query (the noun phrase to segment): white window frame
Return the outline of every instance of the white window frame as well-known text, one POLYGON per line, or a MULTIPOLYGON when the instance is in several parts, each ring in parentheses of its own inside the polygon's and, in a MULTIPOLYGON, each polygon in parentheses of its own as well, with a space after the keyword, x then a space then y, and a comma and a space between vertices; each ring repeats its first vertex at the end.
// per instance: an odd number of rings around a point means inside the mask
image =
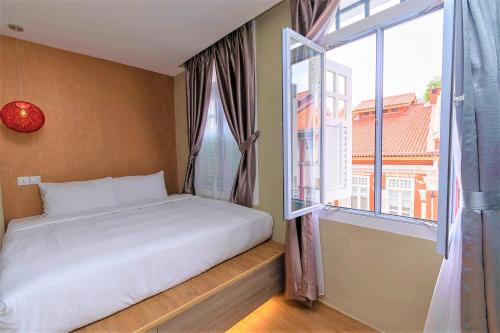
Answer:
POLYGON ((366 184, 361 185, 352 183, 352 189, 350 201, 350 205, 352 206, 352 196, 356 196, 357 198, 357 207, 351 207, 354 209, 365 210, 359 206, 361 206, 361 193, 360 189, 362 188, 366 189, 367 193, 367 204, 368 206, 366 210, 368 210, 370 205, 370 178, 369 176, 361 175, 354 175, 353 174, 352 179, 353 181, 355 177, 356 178, 360 180, 366 181, 366 184), (355 194, 357 191, 356 195, 355 194))
POLYGON ((398 209, 397 216, 404 216, 402 213, 402 201, 403 201, 401 192, 410 192, 411 201, 410 210, 410 216, 413 216, 414 212, 414 194, 415 196, 414 186, 415 186, 413 178, 403 177, 405 178, 399 177, 386 177, 386 186, 387 196, 386 209, 387 213, 393 215, 390 211, 390 198, 389 191, 393 191, 398 192, 398 209), (390 186, 391 180, 395 180, 399 182, 403 181, 407 181, 410 183, 410 187, 408 188, 400 186, 390 186))
MULTIPOLYGON (((454 0, 406 0, 399 4, 367 17, 364 19, 322 36, 316 43, 328 50, 367 36, 376 34, 376 63, 375 112, 376 124, 375 153, 375 170, 374 177, 375 189, 374 194, 375 212, 366 212, 354 209, 339 207, 334 209, 358 214, 408 223, 426 225, 435 229, 435 224, 419 218, 396 216, 382 213, 382 142, 383 100, 383 62, 384 30, 411 20, 439 9, 444 8, 443 52, 442 71, 442 98, 440 128, 440 152, 438 224, 441 228, 438 232, 438 253, 444 254, 447 246, 448 221, 450 217, 450 205, 449 201, 450 183, 449 173, 450 163, 450 135, 452 96, 451 90, 452 84, 454 16, 454 0)), ((289 100, 284 97, 288 87, 286 73, 287 69, 284 63, 284 80, 283 84, 284 100, 284 109, 289 100)), ((289 182, 288 175, 285 170, 285 186, 289 182)), ((288 57, 288 51, 283 48, 283 56, 288 57)), ((284 117, 284 129, 286 129, 287 118, 284 117)), ((285 135, 285 150, 288 143, 285 135)), ((285 196, 285 206, 288 201, 285 196)))
MULTIPOLYGON (((405 0, 404 2, 367 17, 362 20, 325 35, 318 42, 328 50, 362 38, 372 34, 376 34, 376 108, 375 112, 376 122, 375 162, 374 187, 375 212, 365 212, 348 208, 338 207, 341 209, 358 213, 396 220, 408 223, 426 224, 433 227, 437 226, 424 219, 400 216, 382 213, 382 142, 381 138, 383 115, 383 62, 384 30, 414 19, 434 11, 444 8, 444 15, 442 77, 442 99, 440 127, 440 158, 439 183, 440 195, 438 212, 439 218, 438 225, 444 225, 449 218, 449 160, 450 126, 451 118, 450 114, 451 98, 451 73, 453 44, 453 0, 405 0)), ((438 249, 439 254, 445 252, 438 249)))
MULTIPOLYGON (((363 7, 362 10, 363 19, 393 6, 395 5, 387 7, 372 14, 371 11, 371 2, 374 0, 357 0, 357 1, 345 7, 341 8, 339 7, 335 12, 335 32, 349 25, 354 24, 352 23, 348 24, 343 27, 339 27, 342 23, 341 16, 342 14, 347 13, 359 7, 363 7)), ((401 3, 406 0, 395 0, 401 3)))
MULTIPOLYGON (((288 220, 296 218, 317 210, 322 209, 325 205, 320 203, 294 211, 292 211, 291 202, 293 186, 292 185, 292 141, 291 132, 293 119, 290 118, 291 102, 290 79, 291 78, 290 65, 291 61, 290 56, 291 45, 290 40, 293 39, 321 54, 321 89, 324 90, 325 57, 324 56, 325 50, 321 47, 307 38, 288 28, 283 28, 282 33, 282 37, 283 73, 282 71, 283 79, 283 138, 284 160, 283 166, 284 174, 284 218, 288 220)), ((320 146, 322 152, 324 137, 323 129, 320 138, 320 146)), ((323 175, 323 169, 322 156, 320 156, 320 175, 323 175)), ((323 202, 324 194, 323 188, 320 189, 320 201, 323 202)), ((325 101, 321 100, 321 109, 323 110, 325 101)), ((323 124, 323 111, 320 119, 323 124)))

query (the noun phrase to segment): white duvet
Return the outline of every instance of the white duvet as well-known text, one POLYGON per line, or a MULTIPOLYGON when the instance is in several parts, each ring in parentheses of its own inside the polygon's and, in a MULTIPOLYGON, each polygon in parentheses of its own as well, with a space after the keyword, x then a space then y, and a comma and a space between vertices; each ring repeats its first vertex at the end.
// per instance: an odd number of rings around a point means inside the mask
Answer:
POLYGON ((57 218, 37 217, 12 221, 9 225, 0 255, 0 331, 5 332, 63 332, 72 330, 112 314, 137 302, 174 286, 268 239, 272 232, 272 219, 269 214, 229 203, 186 195, 175 195, 161 202, 152 202, 134 206, 57 218))

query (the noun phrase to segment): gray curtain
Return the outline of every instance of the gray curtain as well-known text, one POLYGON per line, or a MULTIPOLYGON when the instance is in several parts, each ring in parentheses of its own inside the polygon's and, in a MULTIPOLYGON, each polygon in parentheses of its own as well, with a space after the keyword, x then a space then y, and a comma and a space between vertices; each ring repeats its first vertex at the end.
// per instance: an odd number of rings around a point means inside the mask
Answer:
POLYGON ((326 26, 332 16, 340 1, 341 0, 291 0, 290 4, 291 8, 292 22, 292 29, 309 38, 316 38, 326 26))
MULTIPOLYGON (((320 247, 315 242, 319 240, 318 233, 318 218, 316 214, 311 213, 286 222, 285 249, 285 297, 310 305, 318 299, 323 287, 318 285, 318 278, 323 278, 317 274, 317 262, 321 262, 317 257, 320 253, 316 249, 320 247)), ((326 27, 341 0, 292 0, 290 6, 292 21, 292 29, 313 40, 319 37, 326 27)), ((295 60, 305 55, 303 50, 299 49, 292 56, 295 60)))
POLYGON ((188 135, 189 155, 183 189, 183 193, 195 194, 194 184, 195 172, 195 159, 201 148, 210 99, 213 67, 214 62, 212 50, 206 50, 195 56, 185 63, 186 86, 187 100, 187 117, 188 135))
POLYGON ((312 214, 308 214, 295 221, 287 221, 285 248, 285 298, 299 301, 310 306, 318 299, 319 295, 314 253, 314 246, 313 223, 312 219, 317 217, 312 214))
POLYGON ((499 25, 500 7, 498 0, 462 0, 463 12, 464 46, 464 102, 461 122, 462 136, 462 161, 463 213, 462 226, 463 238, 462 243, 461 318, 462 330, 468 332, 500 332, 500 326, 500 29, 499 25))
POLYGON ((228 125, 239 147, 241 156, 231 193, 230 201, 248 207, 252 207, 256 173, 256 159, 255 142, 260 134, 255 129, 255 68, 253 22, 249 22, 216 43, 213 48, 217 78, 221 100, 228 125))

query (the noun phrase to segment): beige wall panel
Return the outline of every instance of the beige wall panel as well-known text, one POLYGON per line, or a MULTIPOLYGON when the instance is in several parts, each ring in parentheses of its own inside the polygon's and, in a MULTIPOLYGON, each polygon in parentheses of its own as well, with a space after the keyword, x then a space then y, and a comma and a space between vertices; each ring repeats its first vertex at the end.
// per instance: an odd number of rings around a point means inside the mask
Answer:
POLYGON ((325 292, 324 301, 334 307, 384 332, 422 332, 442 258, 436 254, 435 243, 431 241, 331 221, 321 221, 320 225, 324 264, 325 292))

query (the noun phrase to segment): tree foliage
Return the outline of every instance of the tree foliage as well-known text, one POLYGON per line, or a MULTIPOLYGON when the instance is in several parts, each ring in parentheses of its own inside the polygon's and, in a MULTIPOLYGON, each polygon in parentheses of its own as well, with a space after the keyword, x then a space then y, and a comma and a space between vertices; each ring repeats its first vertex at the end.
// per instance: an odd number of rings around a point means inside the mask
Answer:
POLYGON ((429 102, 430 100, 430 90, 436 88, 441 88, 441 77, 437 76, 436 76, 429 81, 426 87, 426 89, 424 93, 424 100, 425 102, 429 102))

